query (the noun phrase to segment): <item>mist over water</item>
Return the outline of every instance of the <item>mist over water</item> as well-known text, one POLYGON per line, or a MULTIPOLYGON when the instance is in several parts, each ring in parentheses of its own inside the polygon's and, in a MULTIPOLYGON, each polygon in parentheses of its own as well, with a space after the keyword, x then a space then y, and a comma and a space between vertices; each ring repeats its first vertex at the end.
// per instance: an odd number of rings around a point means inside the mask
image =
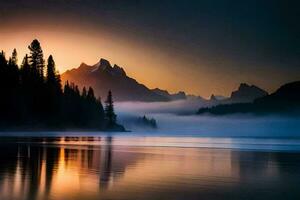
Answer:
POLYGON ((199 116, 193 114, 200 107, 207 106, 195 101, 184 101, 179 101, 158 103, 128 102, 116 103, 116 109, 120 123, 122 123, 130 130, 134 132, 139 130, 139 134, 164 135, 189 136, 218 137, 259 137, 282 138, 300 138, 300 118, 279 116, 258 116, 242 114, 240 115, 212 116, 203 115, 199 116), (131 123, 135 117, 144 115, 155 118, 158 125, 158 130, 149 130, 138 127, 131 123))
POLYGON ((195 113, 200 107, 204 107, 209 105, 207 102, 195 99, 190 99, 186 100, 180 100, 168 102, 117 102, 116 105, 119 112, 123 113, 134 113, 139 114, 144 112, 149 113, 163 113, 184 114, 188 114, 195 113))

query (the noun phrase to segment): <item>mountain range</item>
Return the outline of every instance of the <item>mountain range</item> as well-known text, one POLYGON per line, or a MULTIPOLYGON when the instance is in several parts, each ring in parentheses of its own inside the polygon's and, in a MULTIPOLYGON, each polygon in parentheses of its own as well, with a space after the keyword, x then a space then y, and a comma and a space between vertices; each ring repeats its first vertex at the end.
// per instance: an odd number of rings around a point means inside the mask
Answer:
POLYGON ((268 92, 254 85, 249 85, 245 83, 241 83, 238 88, 238 89, 232 92, 230 96, 231 97, 226 97, 218 95, 212 95, 210 99, 211 101, 216 103, 219 104, 225 104, 238 103, 242 103, 253 102, 255 99, 263 97, 268 95, 268 92))
POLYGON ((185 92, 181 91, 178 91, 180 92, 174 94, 170 94, 167 90, 164 90, 157 88, 153 89, 151 91, 161 96, 163 96, 167 98, 172 101, 177 100, 183 100, 187 99, 187 96, 185 92))
POLYGON ((115 101, 131 101, 154 102, 163 102, 179 100, 190 100, 199 101, 202 103, 215 105, 216 104, 225 104, 237 102, 251 102, 255 99, 267 95, 268 93, 256 86, 242 83, 236 91, 233 91, 230 97, 225 97, 218 95, 214 95, 208 100, 196 95, 188 95, 183 91, 171 95, 167 90, 163 90, 158 88, 150 89, 127 75, 124 69, 116 64, 112 66, 108 60, 102 58, 99 62, 93 65, 88 65, 83 63, 77 68, 67 71, 60 76, 63 82, 69 81, 75 83, 81 88, 90 86, 94 89, 96 96, 106 97, 108 90, 112 90, 115 101))
POLYGON ((75 69, 69 70, 61 75, 62 81, 67 81, 76 83, 80 87, 87 87, 91 86, 94 90, 96 95, 104 98, 107 94, 108 90, 111 90, 115 101, 144 101, 148 102, 157 101, 169 101, 170 99, 162 95, 160 95, 152 91, 144 85, 137 82, 135 79, 128 77, 126 73, 123 68, 116 65, 112 66, 109 61, 102 59, 99 62, 92 66, 82 63, 79 67, 75 69))
POLYGON ((297 81, 289 83, 283 85, 273 93, 256 99, 252 102, 248 103, 235 103, 223 105, 217 105, 212 107, 202 108, 198 110, 197 114, 204 114, 206 113, 216 115, 220 115, 240 113, 266 114, 276 113, 277 114, 294 114, 299 115, 300 107, 300 81, 297 81))

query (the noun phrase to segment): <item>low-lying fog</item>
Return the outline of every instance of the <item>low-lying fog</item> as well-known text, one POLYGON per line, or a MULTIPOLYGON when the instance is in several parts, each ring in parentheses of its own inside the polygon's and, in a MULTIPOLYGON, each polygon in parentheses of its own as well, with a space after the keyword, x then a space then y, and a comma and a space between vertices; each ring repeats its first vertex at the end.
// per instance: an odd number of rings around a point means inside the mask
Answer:
POLYGON ((300 118, 291 118, 279 116, 274 116, 258 117, 251 115, 212 116, 203 116, 191 115, 195 113, 200 106, 207 106, 201 102, 185 100, 179 100, 181 101, 152 103, 136 102, 117 102, 115 106, 119 122, 123 124, 128 129, 137 134, 177 135, 190 136, 213 136, 236 137, 300 137, 300 118), (136 126, 133 122, 136 117, 140 117, 145 115, 157 121, 158 129, 156 130, 136 126))

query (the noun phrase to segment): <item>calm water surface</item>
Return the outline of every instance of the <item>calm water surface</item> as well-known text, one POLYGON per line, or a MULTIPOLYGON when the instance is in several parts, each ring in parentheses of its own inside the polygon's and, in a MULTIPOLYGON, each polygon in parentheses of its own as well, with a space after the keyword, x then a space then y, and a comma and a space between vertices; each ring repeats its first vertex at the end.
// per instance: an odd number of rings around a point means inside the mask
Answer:
POLYGON ((295 140, 247 139, 164 137, 122 137, 98 136, 81 137, 77 136, 67 137, 0 137, 0 200, 41 200, 45 199, 54 200, 125 199, 148 200, 164 199, 168 200, 175 199, 205 199, 209 200, 220 199, 300 199, 300 142, 295 140))

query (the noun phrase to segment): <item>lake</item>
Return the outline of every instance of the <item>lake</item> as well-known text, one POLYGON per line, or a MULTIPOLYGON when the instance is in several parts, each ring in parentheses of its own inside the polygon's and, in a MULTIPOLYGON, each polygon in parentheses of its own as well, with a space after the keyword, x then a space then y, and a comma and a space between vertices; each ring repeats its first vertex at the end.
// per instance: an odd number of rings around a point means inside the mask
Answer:
POLYGON ((91 133, 87 134, 79 133, 41 133, 27 134, 2 134, 0 141, 0 200, 40 200, 44 199, 55 200, 71 200, 122 199, 126 200, 185 199, 208 199, 300 199, 300 139, 244 138, 198 137, 172 136, 140 136, 133 134, 105 134, 91 133))

